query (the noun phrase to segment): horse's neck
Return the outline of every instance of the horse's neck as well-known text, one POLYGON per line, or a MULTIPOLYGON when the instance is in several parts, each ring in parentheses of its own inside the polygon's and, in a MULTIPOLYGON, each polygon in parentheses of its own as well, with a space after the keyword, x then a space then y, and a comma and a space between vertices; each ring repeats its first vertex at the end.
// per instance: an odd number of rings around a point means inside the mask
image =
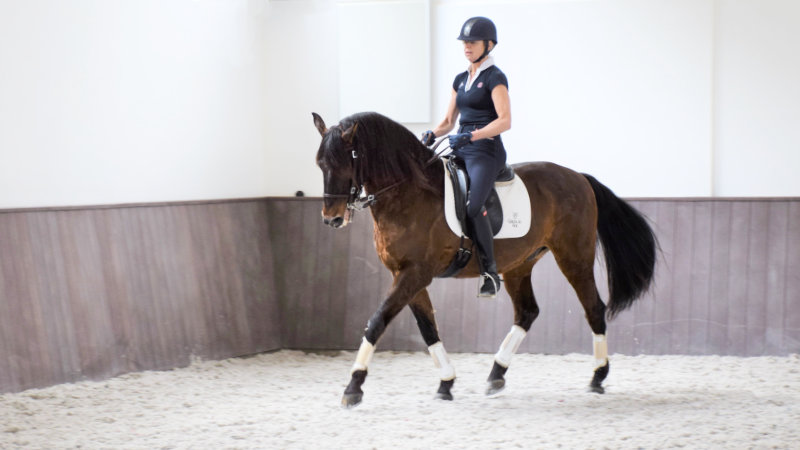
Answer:
POLYGON ((437 212, 435 199, 431 193, 413 184, 403 184, 382 194, 371 207, 373 219, 377 230, 385 229, 412 228, 422 222, 427 222, 423 219, 437 212))
MULTIPOLYGON (((431 192, 431 188, 425 188, 410 180, 383 192, 376 198, 376 203, 370 206, 376 229, 406 229, 411 232, 422 224, 431 225, 437 214, 443 216, 444 172, 440 161, 436 161, 425 168, 425 174, 435 191, 435 186, 441 187, 441 192, 437 193, 431 192)), ((368 193, 381 191, 392 182, 375 183, 367 182, 366 188, 368 193)), ((391 233, 395 235, 403 233, 391 233)))

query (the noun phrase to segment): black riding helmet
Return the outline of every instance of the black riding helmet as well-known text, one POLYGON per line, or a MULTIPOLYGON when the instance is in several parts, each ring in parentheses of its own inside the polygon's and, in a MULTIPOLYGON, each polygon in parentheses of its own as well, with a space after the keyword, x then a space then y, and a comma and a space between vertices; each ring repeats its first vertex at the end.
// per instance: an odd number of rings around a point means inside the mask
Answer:
POLYGON ((497 43, 497 32, 494 23, 489 19, 485 17, 472 17, 463 24, 460 34, 457 39, 464 41, 484 41, 484 51, 477 61, 481 60, 489 54, 489 41, 493 41, 496 47, 497 43))
POLYGON ((469 41, 490 40, 497 44, 497 33, 495 25, 490 19, 483 17, 474 17, 467 20, 461 28, 461 32, 457 39, 469 41))

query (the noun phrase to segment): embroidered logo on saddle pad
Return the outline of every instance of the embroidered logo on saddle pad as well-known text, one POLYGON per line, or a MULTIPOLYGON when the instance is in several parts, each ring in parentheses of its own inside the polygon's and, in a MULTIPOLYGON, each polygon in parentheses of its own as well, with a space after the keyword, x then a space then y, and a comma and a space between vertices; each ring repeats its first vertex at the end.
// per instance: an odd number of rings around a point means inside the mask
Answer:
MULTIPOLYGON (((529 195, 524 183, 515 173, 511 181, 496 182, 493 192, 487 202, 487 209, 494 232, 495 239, 518 238, 527 234, 530 228, 532 215, 529 195)), ((463 199, 464 195, 456 195, 451 177, 445 160, 443 165, 445 184, 444 210, 447 223, 451 230, 459 236, 463 233, 456 209, 456 197, 463 199)))

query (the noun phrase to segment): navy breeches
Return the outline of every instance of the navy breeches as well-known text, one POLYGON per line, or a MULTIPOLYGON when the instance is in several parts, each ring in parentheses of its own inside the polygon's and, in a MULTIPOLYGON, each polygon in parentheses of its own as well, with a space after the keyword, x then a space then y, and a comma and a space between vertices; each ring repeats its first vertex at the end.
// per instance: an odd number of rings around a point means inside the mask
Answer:
MULTIPOLYGON (((467 214, 471 219, 480 213, 494 185, 495 180, 506 164, 506 153, 499 135, 492 139, 484 139, 473 142, 457 150, 454 154, 464 160, 470 183, 467 207, 467 214)), ((472 131, 478 127, 467 125, 461 127, 460 132, 472 131)))

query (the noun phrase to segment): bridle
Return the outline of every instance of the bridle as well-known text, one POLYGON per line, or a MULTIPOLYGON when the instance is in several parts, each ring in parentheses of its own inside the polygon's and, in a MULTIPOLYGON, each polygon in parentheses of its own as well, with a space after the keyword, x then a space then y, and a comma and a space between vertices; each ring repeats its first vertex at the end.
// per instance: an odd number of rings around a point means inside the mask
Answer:
POLYGON ((401 180, 388 186, 383 188, 372 194, 367 194, 364 185, 363 169, 364 157, 357 152, 354 148, 350 148, 351 160, 353 167, 353 175, 350 180, 350 187, 348 193, 333 193, 323 192, 323 198, 347 198, 347 209, 353 211, 361 211, 369 207, 375 203, 378 196, 402 184, 406 180, 401 180))
MULTIPOLYGON (((367 194, 365 190, 363 174, 364 156, 357 151, 351 143, 350 147, 345 149, 350 151, 353 170, 348 193, 333 193, 323 192, 323 198, 346 198, 347 202, 346 207, 348 211, 361 211, 373 205, 377 200, 378 196, 404 183, 405 179, 399 181, 380 189, 372 194, 367 194)), ((438 154, 436 150, 447 137, 447 136, 441 138, 433 145, 432 150, 435 154, 431 159, 427 161, 426 166, 430 165, 439 159, 449 146, 444 147, 438 154)))

